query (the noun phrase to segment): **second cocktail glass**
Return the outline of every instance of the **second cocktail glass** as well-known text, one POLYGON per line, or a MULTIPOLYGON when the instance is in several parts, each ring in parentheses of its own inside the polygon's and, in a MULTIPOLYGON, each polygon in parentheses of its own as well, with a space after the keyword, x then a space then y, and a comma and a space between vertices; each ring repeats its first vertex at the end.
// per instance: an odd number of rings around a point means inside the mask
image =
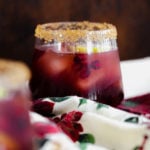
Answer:
POLYGON ((0 150, 33 150, 33 132, 30 121, 29 111, 31 103, 30 91, 29 90, 27 84, 30 78, 30 71, 28 67, 23 63, 21 62, 3 59, 0 59, 0 150))

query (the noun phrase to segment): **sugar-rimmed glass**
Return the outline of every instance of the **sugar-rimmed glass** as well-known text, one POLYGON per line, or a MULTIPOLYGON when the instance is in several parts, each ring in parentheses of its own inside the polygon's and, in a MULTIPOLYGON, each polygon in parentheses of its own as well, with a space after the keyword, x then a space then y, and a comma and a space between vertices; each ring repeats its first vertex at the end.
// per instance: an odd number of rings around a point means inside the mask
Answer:
POLYGON ((115 106, 119 104, 122 101, 123 97, 122 81, 120 67, 120 62, 117 44, 117 31, 115 26, 111 24, 105 23, 81 22, 60 22, 56 23, 46 23, 48 24, 37 25, 35 32, 36 40, 35 45, 35 49, 33 58, 32 75, 33 75, 30 84, 34 99, 41 97, 59 97, 72 95, 76 95, 94 100, 95 101, 115 106))
POLYGON ((29 80, 31 75, 29 70, 27 66, 23 63, 16 61, 1 59, 0 60, 0 149, 3 150, 33 150, 32 138, 33 136, 32 128, 30 122, 29 112, 31 100, 31 94, 28 87, 27 83, 29 80))

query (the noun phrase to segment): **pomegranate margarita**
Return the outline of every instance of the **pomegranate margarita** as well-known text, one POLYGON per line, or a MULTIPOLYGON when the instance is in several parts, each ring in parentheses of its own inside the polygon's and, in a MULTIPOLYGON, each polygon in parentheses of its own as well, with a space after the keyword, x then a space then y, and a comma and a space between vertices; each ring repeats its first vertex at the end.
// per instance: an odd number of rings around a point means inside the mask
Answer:
POLYGON ((95 101, 115 106, 119 104, 122 101, 123 97, 122 83, 120 67, 120 61, 116 42, 117 32, 115 26, 108 24, 104 23, 102 24, 98 23, 82 22, 65 22, 63 23, 53 23, 38 25, 35 32, 36 39, 35 48, 33 59, 32 73, 32 77, 30 85, 34 98, 47 97, 60 97, 72 95, 77 95, 83 97, 88 98, 95 101))
POLYGON ((0 59, 0 150, 33 150, 32 139, 32 129, 30 124, 29 111, 28 113, 29 107, 30 94, 29 90, 26 85, 26 81, 29 80, 30 74, 29 70, 28 69, 25 65, 19 62, 10 61, 6 60, 0 59))

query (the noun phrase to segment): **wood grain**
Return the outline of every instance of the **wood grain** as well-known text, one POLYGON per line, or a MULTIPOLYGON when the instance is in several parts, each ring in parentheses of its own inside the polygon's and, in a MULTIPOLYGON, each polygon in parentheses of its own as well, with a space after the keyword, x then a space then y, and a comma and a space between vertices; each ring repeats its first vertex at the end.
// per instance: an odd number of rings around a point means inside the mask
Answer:
POLYGON ((130 59, 148 56, 150 55, 150 17, 150 0, 136 0, 132 1, 120 0, 61 0, 20 0, 22 1, 14 0, 13 2, 10 0, 0 0, 0 21, 1 19, 0 28, 0 57, 16 59, 24 61, 30 65, 31 62, 34 44, 34 30, 35 26, 39 23, 51 22, 62 21, 79 21, 86 20, 98 22, 109 22, 117 26, 118 32, 118 43, 120 56, 121 60, 130 59))

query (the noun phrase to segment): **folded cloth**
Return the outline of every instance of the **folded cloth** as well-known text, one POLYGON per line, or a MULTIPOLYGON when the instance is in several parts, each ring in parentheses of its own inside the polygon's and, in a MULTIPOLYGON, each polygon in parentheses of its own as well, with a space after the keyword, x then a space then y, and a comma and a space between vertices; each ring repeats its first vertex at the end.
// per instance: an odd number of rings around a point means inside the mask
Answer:
MULTIPOLYGON (((60 127, 63 132, 74 142, 78 149, 82 149, 87 150, 89 145, 96 146, 92 149, 111 150, 150 150, 150 120, 144 116, 131 113, 100 103, 95 102, 81 97, 73 96, 64 97, 58 98, 57 97, 51 98, 47 98, 39 99, 34 102, 32 109, 34 112, 39 113, 44 116, 48 119, 56 123, 58 127, 60 127)), ((48 150, 44 148, 40 150, 48 150)))
POLYGON ((97 146, 93 144, 89 143, 76 144, 64 133, 62 131, 55 123, 37 113, 33 112, 30 112, 30 116, 32 125, 33 126, 35 143, 36 143, 35 149, 40 150, 77 150, 108 150, 108 149, 101 146, 97 146))
POLYGON ((36 145, 36 149, 39 150, 53 150, 57 149, 64 150, 70 149, 74 150, 78 150, 78 148, 62 131, 55 123, 42 116, 39 114, 32 112, 30 112, 31 121, 35 135, 36 136, 34 136, 36 140, 35 140, 37 144, 36 145))
POLYGON ((146 94, 150 92, 150 68, 149 70, 150 64, 150 57, 146 57, 138 59, 130 60, 121 61, 121 65, 122 77, 124 89, 125 99, 146 94))
POLYGON ((118 107, 127 111, 139 114, 145 115, 148 117, 150 117, 150 70, 148 69, 150 65, 150 57, 147 57, 138 59, 131 60, 121 61, 122 81, 123 80, 124 91, 125 99, 118 107))
POLYGON ((144 115, 149 118, 150 118, 150 93, 145 94, 143 95, 130 98, 124 100, 118 107, 119 108, 123 110, 127 110, 126 111, 139 114, 144 115))
POLYGON ((33 126, 37 137, 36 141, 38 141, 38 149, 41 150, 57 149, 62 150, 125 150, 150 150, 150 72, 148 69, 150 65, 150 57, 145 58, 133 60, 121 61, 121 67, 124 90, 125 96, 125 100, 116 108, 100 103, 95 102, 81 97, 73 96, 57 98, 58 97, 50 98, 43 98, 39 99, 33 103, 32 112, 30 113, 33 126))

